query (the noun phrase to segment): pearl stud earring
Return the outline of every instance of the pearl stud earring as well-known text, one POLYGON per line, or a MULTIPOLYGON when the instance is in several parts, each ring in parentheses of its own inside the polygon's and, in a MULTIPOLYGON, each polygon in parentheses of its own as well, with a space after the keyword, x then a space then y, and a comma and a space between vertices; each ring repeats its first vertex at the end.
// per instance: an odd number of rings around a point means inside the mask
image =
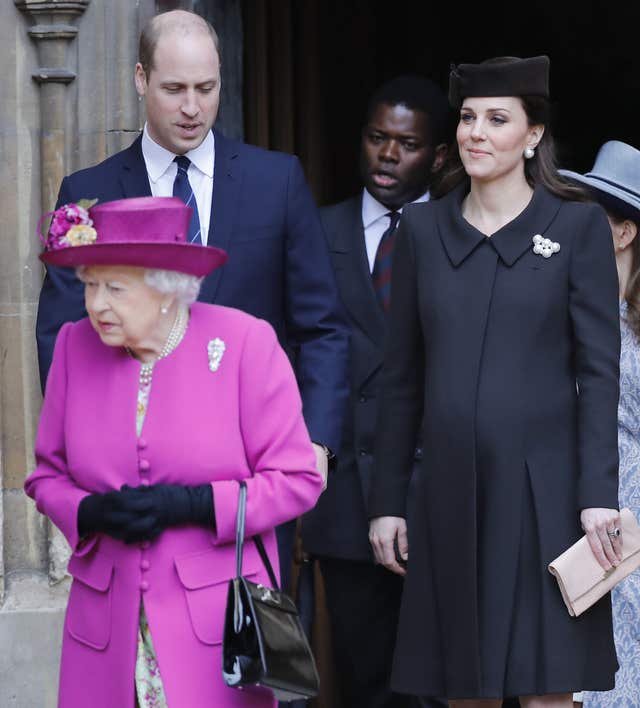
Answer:
POLYGON ((161 305, 160 311, 162 315, 167 315, 169 310, 168 311, 168 307, 163 305, 162 307, 161 305))
POLYGON ((524 156, 526 159, 530 159, 534 157, 535 153, 535 149, 529 146, 525 148, 524 152, 524 156))

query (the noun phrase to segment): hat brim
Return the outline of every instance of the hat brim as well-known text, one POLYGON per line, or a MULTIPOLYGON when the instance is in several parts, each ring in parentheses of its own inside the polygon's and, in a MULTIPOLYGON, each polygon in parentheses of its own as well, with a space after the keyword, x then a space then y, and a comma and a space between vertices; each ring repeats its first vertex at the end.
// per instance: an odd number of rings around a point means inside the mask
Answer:
POLYGON ((199 277, 203 277, 224 264, 228 258, 226 252, 218 248, 193 244, 161 243, 151 243, 138 242, 130 244, 109 243, 74 246, 52 251, 44 251, 39 258, 44 262, 59 267, 76 267, 86 265, 110 265, 133 266, 181 272, 199 277))
POLYGON ((567 179, 580 183, 596 193, 596 199, 601 202, 605 208, 609 207, 622 213, 635 215, 636 220, 640 220, 640 200, 627 192, 599 179, 567 170, 560 170, 557 172, 567 179), (602 199, 598 198, 602 195, 602 199))

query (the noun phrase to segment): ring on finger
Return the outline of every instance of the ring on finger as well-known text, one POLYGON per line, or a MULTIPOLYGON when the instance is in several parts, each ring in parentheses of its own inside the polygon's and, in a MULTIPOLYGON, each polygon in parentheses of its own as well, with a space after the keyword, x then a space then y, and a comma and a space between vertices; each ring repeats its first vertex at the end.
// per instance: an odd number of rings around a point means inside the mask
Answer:
POLYGON ((607 535, 611 538, 619 538, 621 534, 621 530, 617 527, 614 528, 610 530, 607 530, 607 535))

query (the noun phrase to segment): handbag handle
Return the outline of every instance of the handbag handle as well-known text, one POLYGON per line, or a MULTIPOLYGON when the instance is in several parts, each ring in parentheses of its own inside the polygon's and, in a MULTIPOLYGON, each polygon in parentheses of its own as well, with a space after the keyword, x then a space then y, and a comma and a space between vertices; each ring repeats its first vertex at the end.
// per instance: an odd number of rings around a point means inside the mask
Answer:
MULTIPOLYGON (((246 503, 247 489, 246 482, 240 480, 239 487, 236 535, 236 563, 237 569, 236 573, 237 577, 242 577, 242 567, 245 527, 246 503)), ((260 535, 255 535, 254 540, 255 544, 262 561, 267 571, 273 589, 280 590, 279 586, 269 558, 260 535)))

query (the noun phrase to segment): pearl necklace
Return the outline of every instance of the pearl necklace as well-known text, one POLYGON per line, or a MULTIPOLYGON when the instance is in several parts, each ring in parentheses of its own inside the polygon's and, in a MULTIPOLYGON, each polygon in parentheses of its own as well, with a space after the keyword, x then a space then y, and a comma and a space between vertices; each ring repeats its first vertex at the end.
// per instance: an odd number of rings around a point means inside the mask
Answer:
MULTIPOLYGON (((186 327, 188 322, 188 309, 184 307, 180 307, 166 341, 157 358, 153 361, 141 364, 140 373, 140 388, 146 388, 150 387, 155 363, 159 360, 169 355, 178 345, 181 341, 186 331, 186 327)), ((131 356, 131 351, 127 349, 131 356)))

